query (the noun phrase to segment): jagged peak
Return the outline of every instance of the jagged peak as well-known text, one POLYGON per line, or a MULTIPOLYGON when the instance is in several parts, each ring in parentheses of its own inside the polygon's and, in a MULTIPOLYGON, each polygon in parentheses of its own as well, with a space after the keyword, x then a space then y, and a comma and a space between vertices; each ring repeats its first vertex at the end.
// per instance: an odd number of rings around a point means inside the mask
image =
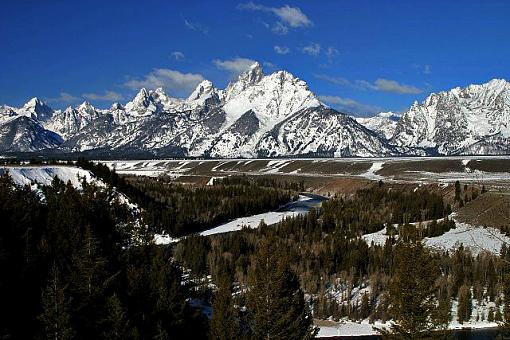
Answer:
POLYGON ((195 89, 189 96, 187 100, 190 101, 194 101, 200 99, 205 99, 210 97, 213 93, 217 92, 217 90, 214 86, 212 82, 208 80, 203 80, 197 85, 195 89))
POLYGON ((118 102, 116 102, 112 104, 110 110, 113 111, 118 110, 122 110, 125 108, 118 102))
POLYGON ((227 100, 237 95, 243 91, 247 88, 252 86, 260 82, 264 77, 264 73, 261 64, 257 62, 255 62, 244 72, 239 75, 236 81, 230 83, 226 90, 226 94, 227 100))
POLYGON ((91 109, 95 110, 95 108, 90 102, 86 101, 82 102, 78 107, 78 109, 82 110, 86 109, 85 110, 91 109))
POLYGON ((32 97, 28 102, 24 104, 23 108, 26 109, 32 109, 30 108, 37 109, 50 109, 48 105, 43 101, 37 97, 32 97))
POLYGON ((250 66, 248 70, 239 75, 238 81, 239 80, 247 81, 251 84, 255 84, 259 82, 264 76, 264 74, 262 66, 259 62, 255 62, 250 66))

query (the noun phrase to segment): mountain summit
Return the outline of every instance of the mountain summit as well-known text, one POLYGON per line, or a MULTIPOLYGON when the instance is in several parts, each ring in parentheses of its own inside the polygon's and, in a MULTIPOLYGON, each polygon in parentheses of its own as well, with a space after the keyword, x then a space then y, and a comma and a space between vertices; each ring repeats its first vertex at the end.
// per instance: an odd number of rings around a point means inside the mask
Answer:
POLYGON ((432 94, 422 104, 416 103, 400 117, 392 113, 382 113, 372 118, 353 118, 324 105, 309 88, 306 82, 286 71, 279 71, 266 75, 260 63, 254 63, 223 89, 218 89, 208 80, 201 81, 186 99, 170 97, 161 87, 153 90, 142 88, 131 101, 123 105, 115 102, 109 110, 101 110, 86 102, 74 108, 70 107, 63 111, 54 111, 36 97, 19 109, 6 106, 0 106, 0 152, 21 152, 51 149, 55 152, 83 152, 131 157, 135 154, 159 157, 267 157, 300 155, 311 156, 367 157, 401 155, 507 153, 507 144, 510 133, 510 84, 504 80, 493 80, 486 84, 432 94), (16 134, 16 143, 11 137, 16 134))

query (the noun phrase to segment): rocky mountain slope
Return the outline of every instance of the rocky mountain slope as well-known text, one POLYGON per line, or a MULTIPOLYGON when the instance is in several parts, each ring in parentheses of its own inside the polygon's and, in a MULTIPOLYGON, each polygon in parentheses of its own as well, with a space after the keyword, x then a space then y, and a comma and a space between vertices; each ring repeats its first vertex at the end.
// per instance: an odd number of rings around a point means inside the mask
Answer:
POLYGON ((186 99, 170 97, 160 88, 153 90, 141 89, 133 100, 123 105, 116 103, 108 110, 98 109, 86 102, 76 107, 54 111, 36 97, 19 109, 0 105, 0 152, 85 152, 98 155, 113 154, 119 157, 133 157, 137 155, 160 157, 248 157, 303 156, 373 157, 379 156, 474 153, 504 153, 510 132, 509 119, 510 115, 509 84, 503 80, 495 80, 485 84, 433 94, 421 104, 415 103, 397 122, 394 113, 383 113, 371 118, 352 118, 321 103, 304 81, 285 71, 279 71, 265 76, 261 64, 255 63, 224 89, 218 89, 209 81, 203 80, 186 99))
POLYGON ((449 91, 432 94, 421 103, 415 102, 408 111, 403 114, 396 127, 394 135, 390 139, 392 144, 403 146, 428 148, 430 152, 447 155, 456 154, 497 154, 510 153, 510 83, 501 79, 496 79, 481 85, 471 85, 465 88, 455 88, 449 91))
POLYGON ((382 112, 375 116, 366 118, 367 117, 353 117, 357 122, 369 129, 377 133, 382 137, 386 139, 390 139, 394 135, 398 120, 400 119, 400 116, 392 112, 382 112))

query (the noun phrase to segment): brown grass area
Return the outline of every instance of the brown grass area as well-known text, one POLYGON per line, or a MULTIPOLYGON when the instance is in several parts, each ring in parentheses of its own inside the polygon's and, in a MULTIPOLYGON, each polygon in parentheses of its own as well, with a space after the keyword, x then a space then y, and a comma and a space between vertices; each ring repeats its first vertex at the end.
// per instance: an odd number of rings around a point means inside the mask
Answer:
POLYGON ((436 173, 451 172, 464 172, 464 167, 461 160, 434 160, 426 159, 428 160, 410 161, 391 161, 387 162, 383 165, 382 169, 377 172, 379 174, 385 176, 399 175, 405 172, 432 172, 436 173))
POLYGON ((490 191, 469 202, 462 208, 457 211, 457 218, 459 221, 478 226, 486 226, 498 228, 505 226, 510 225, 510 192, 494 192, 490 191))
POLYGON ((489 172, 510 172, 510 159, 482 159, 480 160, 472 160, 467 163, 466 167, 473 170, 477 170, 489 172))

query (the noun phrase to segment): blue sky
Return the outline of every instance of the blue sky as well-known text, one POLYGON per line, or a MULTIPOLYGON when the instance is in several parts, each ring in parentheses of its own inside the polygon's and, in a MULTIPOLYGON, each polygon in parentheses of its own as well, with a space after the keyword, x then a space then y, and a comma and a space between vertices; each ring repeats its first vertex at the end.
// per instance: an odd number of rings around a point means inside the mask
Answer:
POLYGON ((0 12, 0 103, 19 106, 35 95, 44 98, 53 108, 62 108, 88 100, 98 107, 108 107, 113 101, 128 102, 141 86, 164 86, 172 96, 186 96, 201 78, 209 79, 221 89, 251 60, 263 62, 266 74, 282 68, 307 81, 312 91, 337 108, 366 115, 382 110, 402 111, 416 100, 422 100, 430 93, 498 78, 510 79, 510 47, 510 1, 347 1, 154 1, 20 1, 3 1, 0 12))

